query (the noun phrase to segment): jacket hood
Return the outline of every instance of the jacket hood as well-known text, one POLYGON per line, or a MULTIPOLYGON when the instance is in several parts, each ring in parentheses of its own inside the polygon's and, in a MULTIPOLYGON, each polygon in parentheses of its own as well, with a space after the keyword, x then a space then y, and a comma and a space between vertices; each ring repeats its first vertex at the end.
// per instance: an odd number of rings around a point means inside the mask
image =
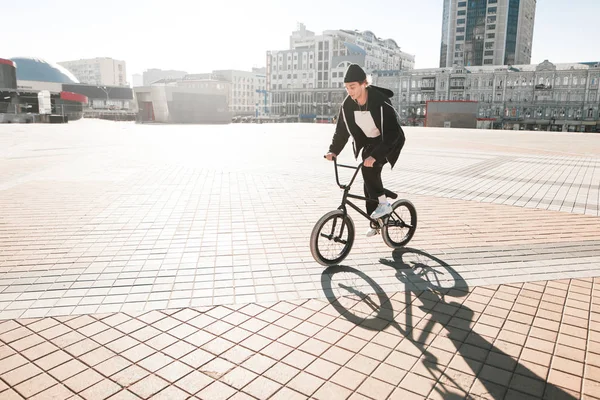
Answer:
POLYGON ((394 96, 394 92, 392 90, 376 86, 372 85, 368 86, 378 91, 388 98, 390 98, 394 96))

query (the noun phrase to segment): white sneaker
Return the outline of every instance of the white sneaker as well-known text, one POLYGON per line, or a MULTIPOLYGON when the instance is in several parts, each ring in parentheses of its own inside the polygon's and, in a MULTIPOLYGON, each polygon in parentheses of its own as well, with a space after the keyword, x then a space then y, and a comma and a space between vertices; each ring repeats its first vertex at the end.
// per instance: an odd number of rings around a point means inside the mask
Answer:
POLYGON ((392 212, 392 208, 391 204, 387 203, 384 204, 380 203, 377 207, 375 211, 371 214, 371 218, 376 219, 382 218, 383 217, 391 213, 392 212))
POLYGON ((372 237, 378 234, 379 234, 379 229, 369 228, 369 229, 366 233, 366 237, 372 237))

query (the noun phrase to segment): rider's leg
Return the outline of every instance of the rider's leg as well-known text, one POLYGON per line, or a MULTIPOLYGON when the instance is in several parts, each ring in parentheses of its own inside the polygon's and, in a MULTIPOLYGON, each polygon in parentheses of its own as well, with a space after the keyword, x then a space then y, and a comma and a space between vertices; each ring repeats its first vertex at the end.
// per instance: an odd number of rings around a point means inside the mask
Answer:
POLYGON ((371 217, 377 219, 389 214, 392 212, 392 208, 386 196, 387 191, 384 189, 381 177, 382 166, 374 166, 370 168, 364 167, 362 169, 365 186, 365 190, 368 194, 367 198, 374 199, 378 199, 377 203, 373 202, 367 202, 367 211, 371 217))
MULTIPOLYGON (((381 175, 383 163, 378 163, 372 167, 364 167, 361 169, 364 185, 364 193, 366 198, 375 199, 384 194, 384 190, 381 175)), ((368 158, 377 145, 374 144, 368 144, 363 148, 362 155, 363 162, 367 157, 368 158)), ((368 215, 371 215, 375 210, 378 202, 366 201, 366 210, 368 215)))
MULTIPOLYGON (((364 183, 364 189, 365 197, 376 200, 385 193, 381 177, 382 167, 377 165, 370 168, 364 167, 361 169, 364 183)), ((367 214, 371 215, 375 210, 378 204, 378 202, 366 201, 366 208, 367 214)))

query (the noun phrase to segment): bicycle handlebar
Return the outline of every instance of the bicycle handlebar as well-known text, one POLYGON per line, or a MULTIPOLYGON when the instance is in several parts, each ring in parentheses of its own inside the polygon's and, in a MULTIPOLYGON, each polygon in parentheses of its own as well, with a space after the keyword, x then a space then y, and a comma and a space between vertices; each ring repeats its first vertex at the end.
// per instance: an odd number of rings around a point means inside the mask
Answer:
MULTIPOLYGON (((348 165, 340 164, 337 163, 337 157, 333 157, 334 166, 336 181, 337 185, 342 189, 344 189, 351 186, 359 171, 363 165, 363 161, 357 166, 352 166, 348 165), (351 169, 355 169, 356 171, 353 176, 349 184, 347 185, 342 185, 339 181, 338 168, 339 167, 337 166, 351 169)), ((326 158, 326 156, 323 157, 326 158)))

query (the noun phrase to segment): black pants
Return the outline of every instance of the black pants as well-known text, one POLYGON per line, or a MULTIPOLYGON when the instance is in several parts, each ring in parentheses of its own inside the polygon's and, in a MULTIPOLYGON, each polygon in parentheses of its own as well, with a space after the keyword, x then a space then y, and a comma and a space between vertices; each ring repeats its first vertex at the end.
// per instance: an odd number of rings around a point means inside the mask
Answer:
MULTIPOLYGON (((383 167, 388 161, 384 159, 382 160, 376 160, 376 163, 371 167, 364 167, 361 168, 364 184, 364 189, 365 197, 377 200, 378 197, 386 193, 382 181, 381 175, 383 167)), ((375 149, 376 145, 366 145, 362 151, 362 155, 363 161, 370 156, 371 152, 375 149)), ((366 201, 366 210, 369 215, 377 208, 377 202, 366 201)))

